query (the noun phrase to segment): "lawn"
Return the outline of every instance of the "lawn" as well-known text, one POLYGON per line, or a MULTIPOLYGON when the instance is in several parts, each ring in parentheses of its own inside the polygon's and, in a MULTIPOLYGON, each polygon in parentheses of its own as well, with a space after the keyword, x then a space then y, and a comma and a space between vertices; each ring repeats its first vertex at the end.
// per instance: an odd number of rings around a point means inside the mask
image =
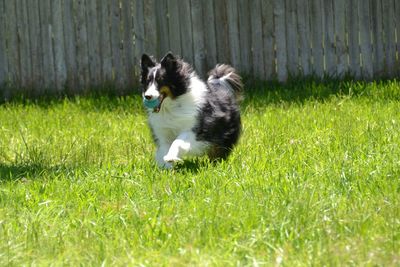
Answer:
POLYGON ((396 81, 372 82, 316 82, 312 80, 294 80, 285 85, 270 83, 248 83, 246 99, 242 104, 243 134, 240 142, 227 161, 214 164, 204 158, 187 161, 173 170, 159 170, 154 163, 154 148, 139 95, 120 97, 104 96, 46 100, 18 100, 0 105, 0 266, 45 265, 121 266, 126 265, 157 266, 239 266, 374 265, 395 266, 400 264, 400 83, 396 81))

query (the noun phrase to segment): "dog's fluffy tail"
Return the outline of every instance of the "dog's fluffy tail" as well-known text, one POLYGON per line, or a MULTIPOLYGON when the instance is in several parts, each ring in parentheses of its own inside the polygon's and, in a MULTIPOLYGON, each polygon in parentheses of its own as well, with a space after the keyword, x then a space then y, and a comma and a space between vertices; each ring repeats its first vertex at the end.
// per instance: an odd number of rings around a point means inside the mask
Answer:
POLYGON ((243 86, 242 82, 241 77, 233 67, 229 65, 223 64, 219 64, 207 74, 209 75, 207 82, 211 87, 216 87, 214 86, 219 85, 229 90, 234 94, 237 101, 241 101, 243 98, 243 86))

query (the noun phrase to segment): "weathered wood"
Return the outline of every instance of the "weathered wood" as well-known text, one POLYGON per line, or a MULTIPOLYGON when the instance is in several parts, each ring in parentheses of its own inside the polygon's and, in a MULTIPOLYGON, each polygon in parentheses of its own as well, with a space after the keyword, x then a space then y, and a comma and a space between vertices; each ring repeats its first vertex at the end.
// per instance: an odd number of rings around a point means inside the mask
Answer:
POLYGON ((384 59, 383 36, 383 32, 382 9, 382 4, 380 0, 371 0, 371 9, 373 13, 372 20, 373 51, 373 68, 375 77, 379 77, 383 76, 384 68, 384 59))
POLYGON ((265 79, 274 79, 276 76, 275 52, 274 24, 273 17, 273 4, 274 0, 265 0, 261 2, 262 7, 262 11, 263 45, 264 68, 265 74, 265 79))
POLYGON ((86 88, 112 82, 120 89, 137 85, 140 71, 140 56, 145 52, 160 59, 167 51, 171 50, 193 64, 198 73, 202 75, 217 63, 230 63, 240 71, 265 79, 277 78, 281 81, 287 80, 288 74, 315 74, 321 78, 325 74, 342 77, 349 71, 359 78, 371 79, 376 77, 400 75, 400 4, 393 0, 284 0, 200 0, 180 1, 176 0, 144 1, 119 0, 113 1, 91 0, 0 0, 0 84, 10 81, 11 87, 35 87, 36 93, 42 93, 44 88, 62 90, 65 84, 73 94, 79 92, 79 88, 86 88))
POLYGON ((17 22, 18 44, 18 50, 20 57, 19 56, 20 62, 20 79, 22 87, 30 87, 32 71, 31 66, 31 62, 29 34, 29 28, 27 12, 26 1, 24 0, 17 0, 16 2, 17 6, 16 10, 17 16, 17 22))
MULTIPOLYGON (((238 25, 239 27, 238 16, 238 4, 237 0, 230 0, 228 1, 227 2, 227 14, 229 34, 228 33, 229 38, 230 54, 231 64, 236 68, 238 68, 240 63, 240 51, 239 34, 239 30, 238 25)), ((262 48, 260 52, 262 53, 262 48)))
POLYGON ((89 81, 89 65, 87 41, 87 29, 85 12, 86 4, 84 0, 76 0, 78 1, 73 1, 74 5, 74 12, 76 12, 75 36, 77 43, 76 48, 77 62, 77 66, 78 74, 77 72, 78 82, 78 90, 86 89, 90 86, 89 81))
POLYGON ((63 33, 62 12, 62 0, 53 0, 51 7, 52 12, 53 36, 53 42, 55 70, 55 74, 56 82, 55 86, 58 91, 62 91, 65 85, 67 76, 65 56, 65 51, 63 33))
POLYGON ((275 25, 274 25, 276 37, 276 45, 277 51, 276 49, 277 71, 277 77, 279 81, 286 81, 288 76, 287 61, 287 51, 286 36, 285 32, 286 28, 285 23, 286 19, 285 18, 285 5, 284 1, 275 1, 274 6, 274 21, 275 25))
POLYGON ((88 44, 88 56, 89 70, 90 86, 96 86, 100 85, 101 80, 101 76, 100 50, 99 25, 97 11, 97 5, 96 0, 87 0, 86 11, 86 18, 87 28, 88 38, 87 36, 88 44))
POLYGON ((218 0, 214 2, 215 14, 215 20, 217 48, 217 56, 219 63, 230 63, 230 58, 229 39, 228 34, 229 34, 227 22, 228 22, 227 17, 226 2, 230 0, 218 0))
POLYGON ((7 39, 6 32, 6 23, 5 12, 4 1, 0 1, 0 87, 5 83, 8 81, 8 60, 6 50, 6 37, 7 39))
POLYGON ((5 1, 5 15, 6 15, 5 19, 6 23, 7 39, 7 46, 11 49, 8 49, 8 53, 9 63, 8 67, 10 82, 16 86, 20 86, 20 74, 18 44, 18 37, 16 15, 16 1, 5 1))
POLYGON ((43 60, 41 56, 42 52, 41 42, 40 37, 41 27, 40 29, 39 12, 39 5, 38 0, 30 0, 32 1, 27 1, 28 5, 28 15, 29 31, 30 47, 31 65, 32 69, 31 80, 31 85, 33 88, 35 94, 41 94, 42 81, 43 71, 43 63, 42 65, 43 60))
POLYGON ((249 2, 245 0, 238 0, 239 26, 239 31, 240 41, 239 39, 240 47, 240 69, 242 72, 251 73, 253 69, 251 50, 251 32, 250 13, 249 2))
POLYGON ((345 24, 346 16, 345 18, 346 12, 346 3, 345 5, 346 0, 336 0, 332 3, 334 3, 335 30, 335 37, 337 64, 336 74, 339 77, 343 77, 348 71, 348 51, 346 41, 346 31, 345 24))
POLYGON ((201 3, 203 3, 203 11, 204 18, 202 26, 204 31, 206 59, 206 67, 207 71, 212 68, 217 64, 217 53, 216 46, 217 48, 216 39, 215 25, 214 6, 214 0, 205 0, 201 3))
POLYGON ((313 68, 313 73, 319 77, 322 77, 324 74, 324 66, 323 43, 323 13, 322 4, 320 0, 311 0, 311 19, 312 41, 312 46, 313 68))
POLYGON ((299 63, 298 50, 299 44, 298 46, 297 26, 297 22, 296 5, 295 0, 285 0, 285 17, 286 21, 285 25, 286 27, 287 51, 287 59, 288 73, 293 76, 297 76, 299 73, 299 63))
POLYGON ((156 21, 157 25, 158 47, 157 48, 158 52, 157 53, 160 58, 162 57, 170 50, 169 45, 169 39, 168 18, 168 5, 167 0, 158 0, 156 4, 155 5, 156 21))
POLYGON ((182 54, 181 46, 180 31, 179 9, 178 7, 179 5, 179 0, 168 0, 168 15, 169 13, 168 22, 169 43, 169 47, 172 52, 172 53, 180 55, 182 54))
POLYGON ((367 79, 371 79, 373 76, 372 50, 371 42, 370 17, 371 19, 370 12, 369 1, 359 0, 359 6, 360 10, 359 15, 359 20, 360 42, 361 61, 362 67, 362 76, 367 79))
POLYGON ((352 73, 356 78, 360 78, 361 75, 360 56, 359 38, 358 37, 359 33, 358 16, 358 0, 349 0, 347 8, 347 24, 349 43, 349 56, 350 68, 352 73))
POLYGON ((114 83, 118 90, 120 90, 123 88, 126 74, 124 70, 124 61, 122 48, 122 44, 121 21, 121 15, 120 10, 119 1, 112 1, 111 4, 111 47, 113 63, 114 83))
POLYGON ((324 16, 325 20, 324 27, 325 36, 324 43, 325 67, 325 73, 329 76, 336 76, 337 65, 336 61, 335 52, 335 36, 333 4, 334 0, 324 0, 324 16))
POLYGON ((134 68, 135 76, 139 80, 141 68, 140 67, 140 60, 142 55, 145 51, 144 44, 144 36, 143 9, 144 9, 143 5, 143 0, 138 0, 132 5, 133 11, 133 20, 135 48, 135 58, 136 56, 134 68))
POLYGON ((73 9, 73 2, 69 0, 63 0, 63 14, 62 18, 64 29, 63 33, 64 35, 65 62, 66 66, 66 86, 69 92, 75 93, 76 88, 77 84, 78 68, 77 70, 76 45, 77 41, 75 34, 75 20, 73 9))
MULTIPOLYGON (((156 20, 154 15, 155 5, 155 1, 153 0, 145 0, 143 8, 144 8, 144 37, 145 35, 144 42, 144 48, 148 54, 152 55, 156 57, 158 56, 157 53, 157 46, 158 38, 157 33, 156 20)), ((189 28, 190 26, 190 19, 189 21, 189 28)))
POLYGON ((103 83, 110 83, 112 80, 112 54, 111 45, 110 22, 110 10, 109 1, 98 0, 97 4, 99 8, 98 11, 98 20, 100 24, 100 34, 99 39, 100 37, 101 71, 101 79, 103 83))
POLYGON ((394 4, 394 0, 383 0, 382 3, 383 17, 384 39, 385 63, 385 74, 389 77, 393 77, 395 73, 394 69, 395 67, 396 56, 395 39, 395 26, 394 11, 395 7, 394 4))
POLYGON ((55 80, 54 59, 53 52, 52 33, 53 35, 51 16, 51 7, 50 0, 40 0, 39 3, 40 16, 41 30, 42 50, 43 66, 43 86, 47 89, 53 89, 55 85, 55 80))
POLYGON ((193 63, 193 35, 191 25, 190 1, 180 1, 179 4, 179 8, 180 30, 180 36, 181 42, 182 56, 185 60, 191 63, 193 63))
POLYGON ((251 17, 251 33, 252 49, 252 53, 254 73, 255 76, 260 79, 264 79, 265 75, 264 68, 263 45, 262 30, 262 25, 261 2, 258 0, 253 0, 250 7, 252 16, 251 17))
POLYGON ((124 53, 125 59, 126 83, 127 87, 133 87, 135 81, 134 64, 137 59, 134 55, 135 50, 134 45, 133 17, 133 10, 132 1, 128 0, 123 0, 122 5, 122 19, 123 23, 124 41, 124 49, 125 55, 124 53))
POLYGON ((311 41, 310 43, 311 35, 310 21, 309 0, 297 0, 297 27, 299 38, 299 61, 301 70, 299 74, 307 75, 311 75, 311 55, 312 57, 311 48, 311 41))
POLYGON ((193 37, 194 63, 196 71, 203 79, 206 75, 205 49, 204 38, 203 28, 202 24, 203 18, 203 13, 201 0, 191 0, 191 15, 192 19, 193 37))
POLYGON ((397 45, 396 44, 397 58, 397 64, 396 62, 397 74, 399 78, 400 76, 400 2, 396 0, 395 5, 395 9, 396 27, 397 45))

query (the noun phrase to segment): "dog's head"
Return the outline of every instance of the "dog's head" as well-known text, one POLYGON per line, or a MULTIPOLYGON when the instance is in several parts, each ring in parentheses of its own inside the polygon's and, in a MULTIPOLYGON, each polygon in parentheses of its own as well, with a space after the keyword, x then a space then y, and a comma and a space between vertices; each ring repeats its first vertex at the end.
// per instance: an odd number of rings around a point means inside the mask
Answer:
POLYGON ((169 51, 162 59, 160 63, 158 63, 151 57, 146 54, 143 54, 141 60, 141 81, 143 88, 142 94, 145 102, 150 103, 150 102, 157 103, 154 109, 155 113, 159 111, 164 100, 168 97, 173 99, 185 93, 191 71, 189 71, 188 64, 177 58, 169 51))

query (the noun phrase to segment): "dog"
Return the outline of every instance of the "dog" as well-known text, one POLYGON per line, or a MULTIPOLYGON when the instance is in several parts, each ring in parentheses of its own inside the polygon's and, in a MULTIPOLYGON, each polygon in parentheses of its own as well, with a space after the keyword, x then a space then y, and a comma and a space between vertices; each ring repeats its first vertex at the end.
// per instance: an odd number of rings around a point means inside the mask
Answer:
POLYGON ((150 55, 143 54, 141 60, 141 80, 143 101, 148 112, 148 122, 154 141, 157 145, 156 162, 161 168, 171 168, 177 163, 188 157, 208 155, 211 160, 226 159, 238 141, 242 130, 239 105, 242 98, 243 86, 241 78, 234 68, 226 64, 218 65, 209 72, 207 82, 202 81, 190 65, 179 57, 169 52, 158 63, 150 55))

